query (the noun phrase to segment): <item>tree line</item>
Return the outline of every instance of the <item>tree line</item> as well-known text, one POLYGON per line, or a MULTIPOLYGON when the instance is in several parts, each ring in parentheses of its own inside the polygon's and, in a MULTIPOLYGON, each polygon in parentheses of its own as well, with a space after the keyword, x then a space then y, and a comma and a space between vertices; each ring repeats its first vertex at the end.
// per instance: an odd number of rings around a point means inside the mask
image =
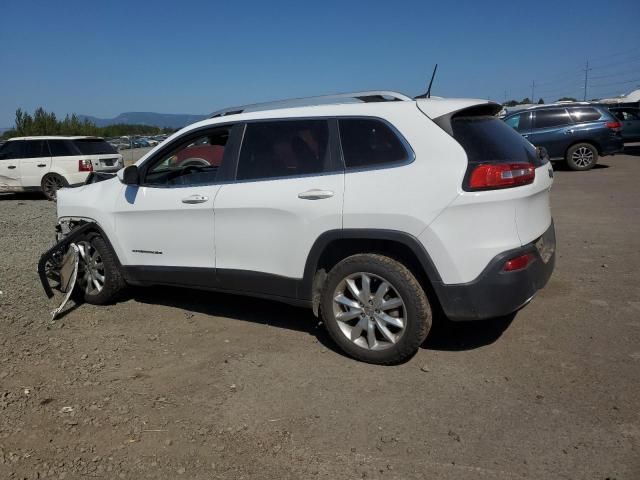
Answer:
MULTIPOLYGON (((520 101, 514 100, 513 99, 505 102, 502 104, 506 107, 512 107, 518 105, 527 104, 531 104, 534 102, 526 96, 525 98, 520 101)), ((572 97, 561 97, 556 101, 569 101, 576 102, 577 100, 572 97)), ((545 103, 543 98, 539 98, 537 104, 543 104, 545 103)))
POLYGON ((103 127, 99 127, 93 122, 85 118, 81 119, 75 114, 67 114, 64 119, 58 120, 55 113, 45 111, 41 106, 31 114, 20 109, 16 109, 14 127, 4 132, 2 136, 3 139, 21 136, 54 135, 67 135, 113 137, 129 135, 155 135, 163 133, 173 133, 175 129, 145 125, 123 124, 116 124, 103 127))

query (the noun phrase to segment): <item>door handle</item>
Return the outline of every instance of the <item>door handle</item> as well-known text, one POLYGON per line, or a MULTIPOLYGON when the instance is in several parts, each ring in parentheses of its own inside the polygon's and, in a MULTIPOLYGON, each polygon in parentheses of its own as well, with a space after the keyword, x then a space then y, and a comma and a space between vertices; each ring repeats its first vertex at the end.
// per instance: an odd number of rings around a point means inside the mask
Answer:
POLYGON ((528 134, 524 134, 522 135, 524 138, 528 138, 530 136, 528 134))
POLYGON ((197 194, 195 194, 188 197, 182 199, 182 203, 187 204, 197 204, 206 202, 210 199, 206 196, 201 195, 197 194))
POLYGON ((569 135, 574 133, 574 130, 572 129, 568 129, 570 130, 566 130, 564 133, 565 135, 569 135))
POLYGON ((6 168, 10 169, 14 169, 17 167, 14 165, 10 165, 6 168))
POLYGON ((329 190, 312 189, 298 194, 298 198, 302 199, 313 200, 325 199, 334 196, 334 192, 329 190))
POLYGON ((46 164, 37 164, 38 167, 46 167, 46 164))

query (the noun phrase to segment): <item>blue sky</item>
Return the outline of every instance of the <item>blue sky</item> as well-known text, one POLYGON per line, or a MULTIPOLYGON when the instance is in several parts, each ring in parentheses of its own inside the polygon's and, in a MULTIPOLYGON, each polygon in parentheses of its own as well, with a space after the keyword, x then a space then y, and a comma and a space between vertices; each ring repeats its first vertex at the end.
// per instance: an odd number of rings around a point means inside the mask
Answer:
POLYGON ((440 63, 434 89, 435 95, 503 99, 531 96, 531 81, 538 83, 535 96, 551 100, 561 95, 581 95, 585 60, 594 67, 589 98, 627 92, 640 84, 640 2, 634 0, 531 1, 367 1, 357 2, 325 0, 319 2, 291 1, 220 2, 202 0, 110 1, 6 1, 1 12, 0 45, 0 127, 12 126, 16 107, 31 111, 39 105, 59 115, 73 112, 109 118, 125 111, 152 111, 166 113, 207 113, 228 105, 366 89, 393 89, 414 95, 423 92, 434 63, 440 63))

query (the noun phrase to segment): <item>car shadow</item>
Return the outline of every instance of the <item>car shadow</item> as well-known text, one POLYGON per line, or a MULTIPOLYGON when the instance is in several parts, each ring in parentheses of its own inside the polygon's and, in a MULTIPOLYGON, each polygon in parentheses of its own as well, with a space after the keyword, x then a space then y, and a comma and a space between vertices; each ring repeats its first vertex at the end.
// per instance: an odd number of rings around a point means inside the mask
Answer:
MULTIPOLYGON (((553 170, 555 171, 559 171, 574 172, 574 170, 570 169, 566 163, 564 162, 555 162, 553 165, 553 170)), ((592 170, 594 170, 610 168, 609 164, 597 163, 593 166, 592 170)))
POLYGON ((436 313, 434 316, 433 326, 429 335, 421 347, 424 349, 442 351, 463 351, 476 349, 496 342, 511 324, 518 312, 515 312, 509 315, 485 320, 455 322, 448 319, 441 313, 436 313))
POLYGON ((44 195, 40 192, 0 192, 0 200, 37 200, 48 201, 44 195))
POLYGON ((631 146, 625 146, 623 154, 627 155, 634 156, 640 156, 640 145, 635 145, 631 146))
MULTIPOLYGON (((314 337, 326 348, 341 355, 346 356, 336 345, 326 331, 321 321, 315 317, 310 309, 297 307, 274 301, 238 295, 170 287, 129 287, 123 300, 131 299, 144 304, 162 305, 212 316, 216 316, 303 332, 314 337)), ((459 351, 472 350, 495 342, 509 326, 515 317, 515 313, 510 316, 474 322, 453 322, 445 318, 440 312, 434 315, 433 325, 428 337, 421 347, 428 350, 449 351, 459 351)))

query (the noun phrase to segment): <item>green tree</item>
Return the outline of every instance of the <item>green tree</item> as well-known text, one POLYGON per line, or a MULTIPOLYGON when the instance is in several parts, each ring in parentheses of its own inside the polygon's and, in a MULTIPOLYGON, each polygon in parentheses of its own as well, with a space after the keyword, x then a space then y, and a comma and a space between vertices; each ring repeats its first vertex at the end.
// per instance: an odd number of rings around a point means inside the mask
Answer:
POLYGON ((570 97, 562 97, 557 100, 559 101, 567 101, 576 102, 577 100, 576 98, 570 97))
POLYGON ((527 97, 526 97, 519 103, 522 104, 530 104, 533 102, 527 97))
POLYGON ((508 107, 512 107, 518 105, 518 102, 515 100, 510 100, 506 102, 502 105, 508 107))
POLYGON ((544 104, 545 103, 543 99, 544 98, 539 98, 539 101, 536 103, 540 104, 544 104))

